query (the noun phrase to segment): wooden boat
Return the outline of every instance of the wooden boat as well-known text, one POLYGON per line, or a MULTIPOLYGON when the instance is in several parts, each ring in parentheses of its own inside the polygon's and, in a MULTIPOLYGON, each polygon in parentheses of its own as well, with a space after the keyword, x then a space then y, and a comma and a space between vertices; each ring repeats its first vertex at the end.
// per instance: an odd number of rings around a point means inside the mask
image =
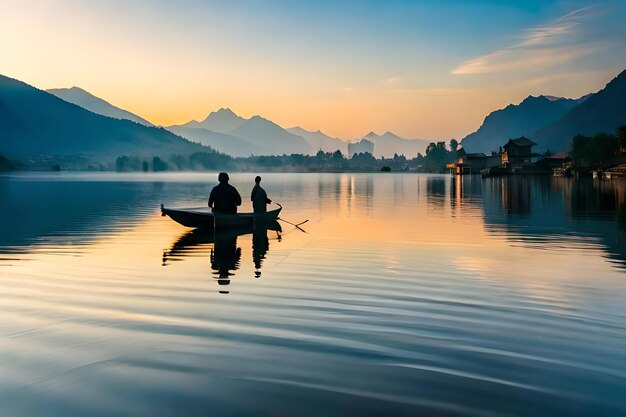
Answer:
POLYGON ((162 216, 168 216, 173 220, 182 225, 187 227, 198 228, 207 228, 218 227, 225 228, 253 226, 255 223, 264 222, 276 221, 282 208, 279 204, 279 209, 272 210, 265 213, 247 213, 227 214, 213 213, 210 207, 192 208, 175 208, 177 209, 166 208, 161 204, 161 212, 162 216))

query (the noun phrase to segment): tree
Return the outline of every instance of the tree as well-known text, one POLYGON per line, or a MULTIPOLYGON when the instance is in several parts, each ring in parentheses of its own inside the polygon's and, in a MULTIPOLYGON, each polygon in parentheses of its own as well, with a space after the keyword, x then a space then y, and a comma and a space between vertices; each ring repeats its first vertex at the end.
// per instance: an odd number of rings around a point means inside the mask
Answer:
POLYGON ((622 153, 626 152, 626 125, 619 127, 617 133, 617 140, 618 152, 622 153))
POLYGON ((168 168, 167 163, 160 158, 158 157, 154 157, 152 167, 153 165, 153 171, 157 172, 166 171, 168 168))
POLYGON ((425 169, 430 172, 443 172, 445 164, 447 163, 449 159, 451 154, 447 150, 445 142, 441 141, 436 143, 432 142, 427 146, 425 151, 424 164, 425 169))
POLYGON ((617 150, 618 142, 616 137, 612 135, 608 135, 604 133, 599 133, 592 137, 588 137, 581 135, 576 135, 572 141, 572 158, 575 164, 580 165, 588 165, 593 168, 598 167, 602 167, 608 163, 613 159, 617 150))
POLYGON ((340 150, 336 150, 332 155, 332 158, 337 161, 341 161, 345 158, 340 150))
POLYGON ((14 169, 15 169, 15 165, 13 162, 1 155, 0 156, 0 172, 6 171, 10 171, 14 169))
POLYGON ((451 152, 453 152, 453 153, 457 151, 458 147, 459 144, 457 140, 453 138, 452 140, 451 138, 449 145, 451 152))
POLYGON ((588 138, 581 134, 575 136, 572 140, 572 146, 571 144, 572 149, 571 154, 573 162, 577 165, 585 165, 585 159, 586 149, 588 138))

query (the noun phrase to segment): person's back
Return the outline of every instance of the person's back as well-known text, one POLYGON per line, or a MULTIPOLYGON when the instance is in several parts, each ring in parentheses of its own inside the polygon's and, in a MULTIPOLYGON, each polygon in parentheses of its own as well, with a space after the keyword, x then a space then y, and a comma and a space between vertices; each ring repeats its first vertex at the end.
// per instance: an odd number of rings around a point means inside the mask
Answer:
POLYGON ((255 185, 252 190, 251 195, 251 199, 253 206, 254 213, 267 213, 267 204, 271 203, 271 200, 267 196, 266 192, 260 185, 261 179, 260 175, 255 178, 255 185))
POLYGON ((240 206, 242 201, 241 197, 236 188, 229 184, 228 185, 229 176, 225 173, 220 173, 218 177, 220 183, 211 190, 208 205, 212 208, 214 212, 226 214, 235 214, 237 211, 237 206, 240 206))

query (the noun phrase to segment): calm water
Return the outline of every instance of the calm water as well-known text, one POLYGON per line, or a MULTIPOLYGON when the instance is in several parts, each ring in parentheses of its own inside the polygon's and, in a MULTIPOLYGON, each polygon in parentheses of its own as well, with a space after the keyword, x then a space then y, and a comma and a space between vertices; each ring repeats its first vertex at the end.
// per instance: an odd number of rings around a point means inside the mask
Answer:
MULTIPOLYGON (((271 198, 284 205, 283 218, 295 223, 308 219, 302 231, 282 222, 282 231, 262 230, 241 236, 194 233, 159 214, 159 205, 178 207, 204 205, 216 174, 59 174, 0 176, 0 416, 328 416, 445 415, 494 416, 626 416, 626 181, 598 182, 552 178, 456 179, 447 176, 364 174, 267 174, 262 182, 271 198)), ((231 181, 246 196, 252 187, 253 174, 234 174, 231 181)))

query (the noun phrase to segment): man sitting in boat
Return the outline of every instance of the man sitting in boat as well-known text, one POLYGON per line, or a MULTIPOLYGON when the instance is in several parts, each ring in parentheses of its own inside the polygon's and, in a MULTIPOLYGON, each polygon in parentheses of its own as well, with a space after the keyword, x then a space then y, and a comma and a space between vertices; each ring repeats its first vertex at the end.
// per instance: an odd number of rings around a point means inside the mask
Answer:
POLYGON ((260 176, 255 176, 255 185, 252 190, 251 195, 251 199, 253 206, 254 213, 267 213, 267 204, 271 204, 271 200, 267 196, 266 191, 260 186, 261 178, 260 176))
POLYGON ((227 173, 223 172, 218 175, 219 184, 212 189, 209 197, 208 204, 213 210, 213 212, 225 214, 237 214, 237 206, 241 205, 242 201, 241 197, 237 189, 228 183, 229 177, 227 173))

